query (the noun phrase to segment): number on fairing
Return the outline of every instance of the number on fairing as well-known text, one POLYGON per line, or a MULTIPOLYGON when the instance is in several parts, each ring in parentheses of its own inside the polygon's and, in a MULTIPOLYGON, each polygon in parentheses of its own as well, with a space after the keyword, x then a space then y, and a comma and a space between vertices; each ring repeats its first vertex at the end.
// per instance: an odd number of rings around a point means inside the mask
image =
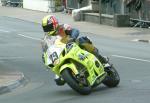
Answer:
POLYGON ((58 56, 56 52, 53 52, 50 56, 51 59, 54 64, 54 61, 58 59, 58 56))

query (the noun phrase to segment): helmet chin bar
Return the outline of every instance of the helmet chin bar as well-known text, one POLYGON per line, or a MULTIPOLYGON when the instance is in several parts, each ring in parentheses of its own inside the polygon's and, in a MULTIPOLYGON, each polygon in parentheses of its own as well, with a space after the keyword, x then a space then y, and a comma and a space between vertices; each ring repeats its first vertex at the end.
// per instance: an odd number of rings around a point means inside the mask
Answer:
POLYGON ((56 31, 57 30, 46 33, 50 36, 52 36, 56 35, 56 31))

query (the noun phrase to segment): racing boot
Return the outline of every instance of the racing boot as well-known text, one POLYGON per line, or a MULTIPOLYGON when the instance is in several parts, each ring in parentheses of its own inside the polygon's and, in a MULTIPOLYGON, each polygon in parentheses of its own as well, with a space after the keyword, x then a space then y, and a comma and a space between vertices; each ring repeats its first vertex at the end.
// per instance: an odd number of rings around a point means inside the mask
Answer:
POLYGON ((65 82, 60 76, 56 75, 55 74, 55 79, 54 80, 56 83, 56 85, 61 86, 62 86, 66 83, 65 82))
POLYGON ((100 54, 97 48, 95 48, 93 53, 103 65, 105 69, 106 68, 110 68, 111 66, 109 63, 109 59, 102 56, 100 54))

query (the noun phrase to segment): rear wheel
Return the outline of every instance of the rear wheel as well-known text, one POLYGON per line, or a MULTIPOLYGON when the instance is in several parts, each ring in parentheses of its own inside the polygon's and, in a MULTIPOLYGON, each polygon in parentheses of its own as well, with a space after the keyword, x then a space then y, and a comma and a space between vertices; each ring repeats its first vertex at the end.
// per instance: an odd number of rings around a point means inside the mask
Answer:
POLYGON ((62 77, 69 86, 74 90, 79 93, 83 95, 87 95, 91 93, 91 87, 82 83, 79 81, 77 79, 73 72, 71 71, 72 70, 67 68, 65 69, 61 72, 62 77))
POLYGON ((105 68, 105 70, 107 73, 107 75, 103 82, 103 84, 109 87, 115 87, 119 84, 120 80, 120 79, 119 75, 117 71, 113 66, 112 64, 111 68, 105 68))

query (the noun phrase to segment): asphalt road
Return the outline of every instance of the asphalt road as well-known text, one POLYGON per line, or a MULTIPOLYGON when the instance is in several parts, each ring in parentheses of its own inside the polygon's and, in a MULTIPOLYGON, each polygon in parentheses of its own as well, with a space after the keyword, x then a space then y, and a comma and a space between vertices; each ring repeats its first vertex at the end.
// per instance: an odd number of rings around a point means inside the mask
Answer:
POLYGON ((41 57, 41 49, 40 40, 43 36, 42 27, 38 24, 29 22, 5 17, 0 17, 0 57, 6 58, 0 60, 0 64, 3 69, 9 69, 18 71, 23 72, 28 82, 26 85, 19 87, 11 92, 6 94, 0 95, 0 102, 3 103, 86 103, 134 103, 148 103, 150 100, 149 96, 150 92, 149 82, 150 78, 150 54, 149 56, 150 50, 150 44, 126 41, 122 40, 113 39, 91 34, 87 34, 92 40, 94 44, 98 47, 102 54, 110 57, 110 59, 118 71, 121 77, 121 81, 118 87, 114 88, 108 88, 102 85, 95 89, 93 91, 90 95, 86 96, 81 96, 75 92, 67 85, 60 87, 56 86, 53 80, 54 76, 52 72, 47 72, 42 62, 41 57))

